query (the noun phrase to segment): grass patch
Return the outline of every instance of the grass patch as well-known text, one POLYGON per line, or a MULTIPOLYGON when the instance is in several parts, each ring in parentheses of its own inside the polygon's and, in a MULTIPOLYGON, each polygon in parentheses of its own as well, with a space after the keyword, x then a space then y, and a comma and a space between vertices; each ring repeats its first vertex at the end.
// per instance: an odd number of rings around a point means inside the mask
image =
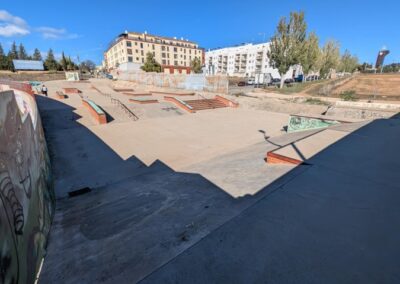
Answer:
POLYGON ((305 103, 315 105, 322 105, 326 106, 330 105, 330 103, 319 99, 317 98, 307 98, 305 101, 305 103))
POLYGON ((344 91, 344 92, 340 94, 340 98, 345 101, 357 101, 358 99, 355 91, 351 90, 347 90, 349 91, 344 91))
POLYGON ((319 83, 321 81, 313 81, 309 82, 299 83, 294 83, 290 85, 286 85, 286 83, 281 90, 279 87, 267 87, 267 89, 277 93, 284 94, 290 94, 299 93, 304 91, 310 87, 319 83))

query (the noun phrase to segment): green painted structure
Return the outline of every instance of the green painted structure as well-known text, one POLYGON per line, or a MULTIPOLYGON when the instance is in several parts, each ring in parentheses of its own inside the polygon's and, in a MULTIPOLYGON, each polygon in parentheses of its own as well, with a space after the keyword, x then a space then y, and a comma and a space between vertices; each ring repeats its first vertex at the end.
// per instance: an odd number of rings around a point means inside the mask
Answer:
POLYGON ((328 120, 320 118, 308 117, 304 116, 290 115, 287 130, 288 133, 303 131, 317 129, 325 128, 334 125, 340 124, 340 122, 333 120, 328 120))

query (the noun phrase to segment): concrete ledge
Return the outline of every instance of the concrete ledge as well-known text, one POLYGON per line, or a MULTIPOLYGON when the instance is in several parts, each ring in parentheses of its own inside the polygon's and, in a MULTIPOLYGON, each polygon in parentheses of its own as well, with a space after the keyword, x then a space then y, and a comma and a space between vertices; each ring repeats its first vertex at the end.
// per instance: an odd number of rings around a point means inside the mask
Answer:
POLYGON ((227 107, 231 107, 235 108, 239 107, 239 104, 235 102, 225 98, 219 95, 217 95, 216 94, 215 99, 221 102, 227 106, 227 107))
POLYGON ((130 96, 150 96, 153 94, 149 93, 137 93, 123 92, 122 94, 130 96))
POLYGON ((95 103, 91 101, 86 99, 82 99, 82 103, 89 111, 91 115, 96 121, 97 123, 102 124, 106 124, 107 122, 106 115, 103 110, 100 109, 95 103))
POLYGON ((299 165, 303 163, 302 161, 288 157, 277 154, 272 151, 268 152, 267 153, 265 159, 264 159, 266 163, 271 164, 282 164, 295 165, 299 165))
POLYGON ((187 111, 191 113, 195 113, 195 110, 189 105, 183 101, 179 99, 173 97, 165 96, 164 95, 164 99, 167 101, 171 102, 175 104, 186 111, 187 111))
POLYGON ((149 104, 158 103, 158 100, 156 99, 129 99, 130 102, 141 104, 149 104))
POLYGON ((368 109, 376 110, 391 111, 396 111, 400 110, 400 104, 377 103, 360 102, 342 101, 341 101, 337 101, 335 104, 336 107, 347 108, 368 109))
POLYGON ((153 94, 160 94, 174 96, 192 96, 196 94, 194 92, 184 93, 175 93, 169 92, 153 91, 149 91, 153 94))
POLYGON ((134 92, 134 89, 128 88, 114 88, 113 90, 116 92, 134 92))
POLYGON ((66 94, 78 94, 82 92, 79 89, 75 88, 63 88, 63 93, 66 94))

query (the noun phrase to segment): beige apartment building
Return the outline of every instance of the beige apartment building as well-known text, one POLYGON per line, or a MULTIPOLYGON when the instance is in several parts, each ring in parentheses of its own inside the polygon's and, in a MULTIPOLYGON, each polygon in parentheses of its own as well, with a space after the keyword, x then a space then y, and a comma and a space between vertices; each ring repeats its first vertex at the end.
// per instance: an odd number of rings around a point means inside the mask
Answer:
POLYGON ((204 65, 204 49, 200 48, 197 43, 181 38, 181 39, 151 35, 146 32, 142 33, 132 32, 125 32, 117 37, 110 45, 108 49, 104 54, 104 60, 107 69, 112 69, 122 65, 140 66, 145 62, 147 53, 152 52, 157 62, 161 64, 163 72, 168 73, 181 74, 188 74, 192 71, 190 67, 191 61, 195 58, 199 58, 204 65))

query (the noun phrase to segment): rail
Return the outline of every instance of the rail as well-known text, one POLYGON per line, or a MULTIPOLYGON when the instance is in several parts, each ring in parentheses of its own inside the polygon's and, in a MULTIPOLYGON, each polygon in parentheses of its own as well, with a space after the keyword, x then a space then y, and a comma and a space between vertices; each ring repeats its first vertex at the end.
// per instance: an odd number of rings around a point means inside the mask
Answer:
POLYGON ((139 119, 130 109, 126 107, 127 106, 120 101, 120 100, 113 98, 110 95, 111 102, 114 103, 130 117, 128 118, 134 119, 132 120, 137 121, 139 119))
POLYGON ((92 88, 94 89, 100 94, 108 98, 110 98, 111 103, 115 104, 119 107, 118 108, 125 112, 128 116, 128 117, 134 121, 140 120, 139 119, 139 117, 135 114, 124 104, 119 100, 112 97, 112 95, 107 93, 104 93, 100 90, 94 86, 92 84, 92 88))

